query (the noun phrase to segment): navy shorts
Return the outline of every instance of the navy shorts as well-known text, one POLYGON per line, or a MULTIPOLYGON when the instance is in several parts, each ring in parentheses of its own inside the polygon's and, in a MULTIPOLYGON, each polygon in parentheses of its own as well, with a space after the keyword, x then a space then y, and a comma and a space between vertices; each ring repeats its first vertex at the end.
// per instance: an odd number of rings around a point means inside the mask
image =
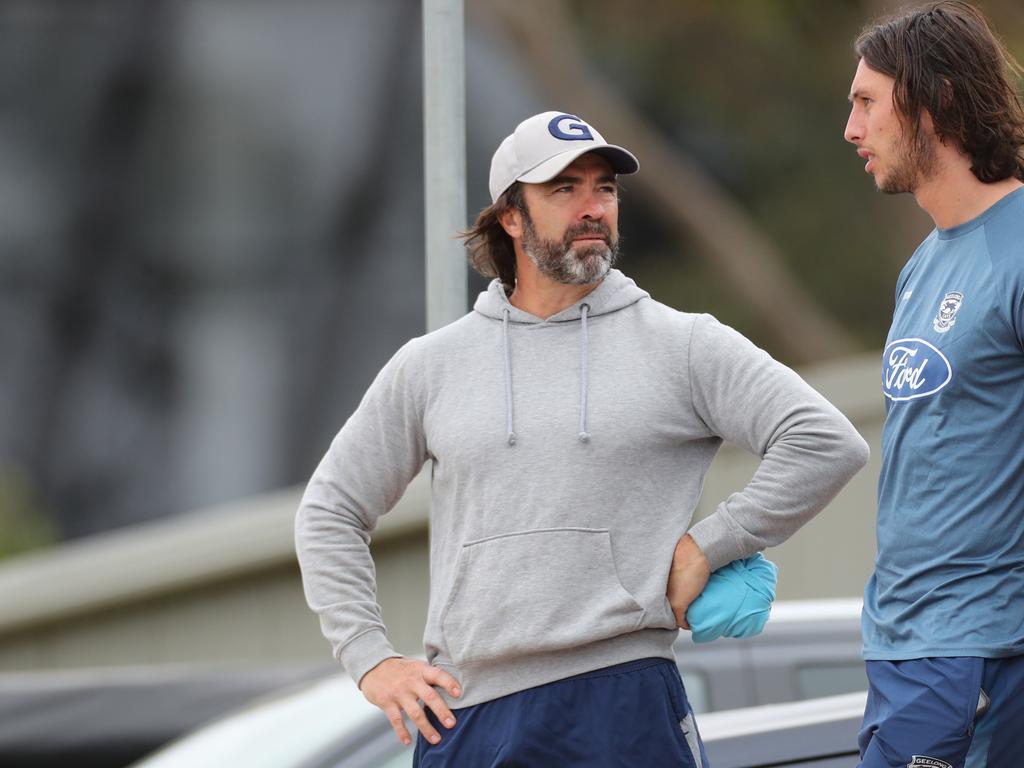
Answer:
POLYGON ((474 706, 453 710, 458 724, 451 731, 440 726, 428 709, 427 714, 443 739, 433 746, 420 735, 417 740, 413 764, 415 768, 457 767, 582 768, 709 768, 676 664, 664 659, 643 659, 590 672, 526 690, 474 706))
POLYGON ((859 741, 862 768, 1019 768, 1024 765, 1024 656, 996 659, 969 657, 930 658, 901 661, 870 661, 866 664, 869 683, 868 701, 859 741))

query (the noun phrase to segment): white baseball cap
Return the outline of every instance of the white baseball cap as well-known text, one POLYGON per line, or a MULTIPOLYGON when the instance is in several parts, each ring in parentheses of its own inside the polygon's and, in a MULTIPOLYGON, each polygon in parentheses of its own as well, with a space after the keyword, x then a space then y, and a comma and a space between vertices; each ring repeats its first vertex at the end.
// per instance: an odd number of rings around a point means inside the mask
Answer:
POLYGON ((489 186, 492 202, 496 202, 503 192, 515 182, 540 183, 551 180, 583 153, 595 152, 605 157, 616 174, 633 174, 639 170, 639 163, 635 156, 621 147, 608 144, 595 128, 574 115, 556 111, 548 111, 531 117, 520 123, 512 134, 504 139, 493 156, 490 169, 489 186))

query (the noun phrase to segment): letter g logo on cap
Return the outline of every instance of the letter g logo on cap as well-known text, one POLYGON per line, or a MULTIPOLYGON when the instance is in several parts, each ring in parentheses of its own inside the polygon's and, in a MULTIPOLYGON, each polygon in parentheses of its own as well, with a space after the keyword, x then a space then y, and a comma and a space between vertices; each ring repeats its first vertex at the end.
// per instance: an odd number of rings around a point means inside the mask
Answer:
POLYGON ((552 136, 561 140, 593 140, 594 138, 589 128, 579 117, 567 114, 555 116, 548 124, 548 129, 552 136), (564 123, 571 120, 575 122, 564 123))

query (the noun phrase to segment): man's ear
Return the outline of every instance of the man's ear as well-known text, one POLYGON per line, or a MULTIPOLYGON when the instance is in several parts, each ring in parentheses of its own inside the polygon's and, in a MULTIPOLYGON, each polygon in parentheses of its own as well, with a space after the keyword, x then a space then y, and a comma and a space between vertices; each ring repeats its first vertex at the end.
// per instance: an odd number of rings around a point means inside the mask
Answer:
POLYGON ((523 221, 522 213, 518 208, 510 207, 504 210, 498 217, 499 222, 510 237, 514 239, 522 237, 523 221))

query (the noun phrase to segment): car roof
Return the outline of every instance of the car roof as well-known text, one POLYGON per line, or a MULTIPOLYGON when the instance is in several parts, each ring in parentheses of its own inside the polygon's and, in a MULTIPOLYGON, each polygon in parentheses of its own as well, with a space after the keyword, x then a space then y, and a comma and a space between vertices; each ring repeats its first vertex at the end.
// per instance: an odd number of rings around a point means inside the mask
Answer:
POLYGON ((251 706, 214 722, 173 743, 134 765, 147 768, 181 768, 188 766, 235 765, 243 754, 247 768, 275 768, 282 765, 295 765, 297 756, 312 754, 337 741, 345 733, 358 731, 384 715, 368 702, 347 675, 335 675, 309 687, 251 706))
POLYGON ((766 705, 708 713, 698 718, 698 725, 712 764, 717 768, 754 768, 758 766, 800 766, 853 765, 846 759, 857 755, 856 737, 866 701, 866 691, 787 703, 766 705))

